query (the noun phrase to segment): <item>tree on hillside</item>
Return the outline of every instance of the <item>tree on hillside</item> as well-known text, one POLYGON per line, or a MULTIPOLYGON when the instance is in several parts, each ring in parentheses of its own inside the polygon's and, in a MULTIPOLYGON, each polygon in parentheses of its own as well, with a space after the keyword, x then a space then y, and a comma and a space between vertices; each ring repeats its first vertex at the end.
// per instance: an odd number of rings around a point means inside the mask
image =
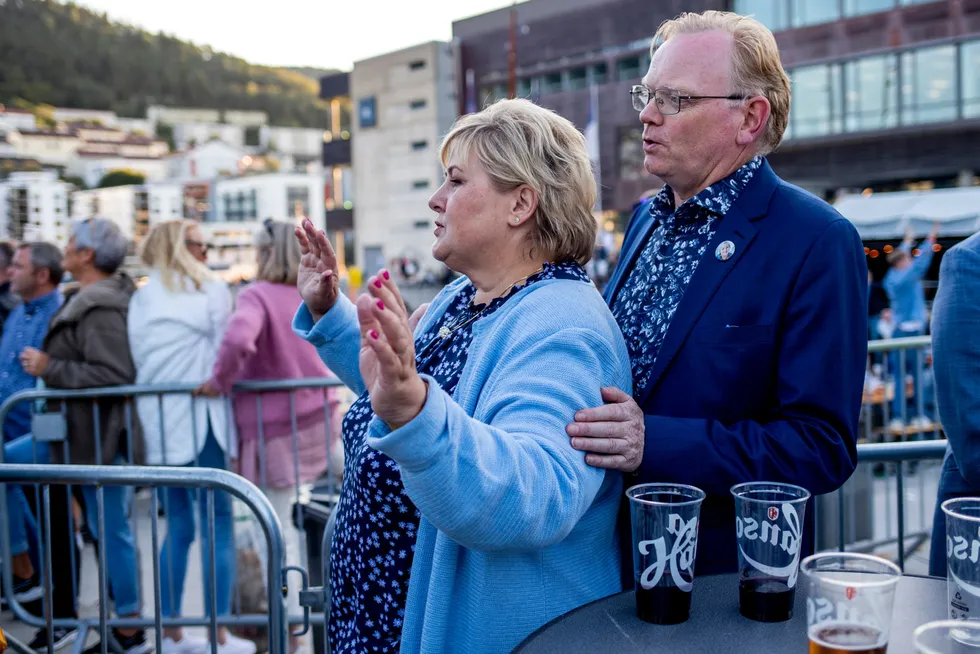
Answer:
POLYGON ((105 188, 129 185, 134 185, 143 184, 146 180, 145 174, 133 170, 123 169, 118 169, 107 172, 101 179, 97 187, 100 188, 105 188))
POLYGON ((241 59, 202 48, 161 33, 155 34, 109 20, 106 16, 75 5, 51 0, 0 1, 0 103, 15 105, 17 98, 33 105, 45 104, 54 106, 112 110, 123 116, 142 117, 150 104, 220 109, 263 110, 275 126, 323 127, 325 118, 325 103, 318 98, 318 83, 300 72, 251 64, 241 59))

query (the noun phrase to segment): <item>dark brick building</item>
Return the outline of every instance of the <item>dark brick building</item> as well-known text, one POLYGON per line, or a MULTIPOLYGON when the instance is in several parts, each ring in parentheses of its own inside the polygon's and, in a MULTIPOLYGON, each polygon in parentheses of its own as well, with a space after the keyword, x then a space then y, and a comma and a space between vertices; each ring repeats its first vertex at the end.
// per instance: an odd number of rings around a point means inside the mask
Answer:
MULTIPOLYGON (((728 9, 754 15, 776 32, 783 61, 793 84, 793 110, 785 142, 770 158, 779 175, 831 200, 840 190, 897 190, 974 184, 974 171, 980 170, 980 0, 535 0, 517 5, 517 92, 561 113, 583 127, 589 114, 589 84, 598 84, 603 209, 621 214, 629 210, 640 194, 659 183, 643 172, 639 122, 628 97, 628 90, 645 72, 649 62, 648 43, 660 22, 685 10, 728 9)), ((457 82, 461 113, 507 94, 511 8, 507 8, 456 22, 452 27, 457 51, 457 82)))

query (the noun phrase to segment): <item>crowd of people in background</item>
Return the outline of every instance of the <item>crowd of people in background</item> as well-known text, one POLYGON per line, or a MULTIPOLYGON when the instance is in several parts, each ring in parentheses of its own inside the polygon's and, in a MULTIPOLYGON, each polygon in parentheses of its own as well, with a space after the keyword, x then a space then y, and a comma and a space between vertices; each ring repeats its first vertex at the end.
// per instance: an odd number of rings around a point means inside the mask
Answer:
MULTIPOLYGON (((329 446, 339 453, 340 401, 337 389, 308 389, 262 394, 262 413, 257 415, 255 394, 235 394, 230 411, 225 399, 237 381, 324 378, 332 375, 311 347, 292 333, 290 319, 300 300, 296 285, 300 254, 290 223, 267 220, 256 237, 257 277, 233 299, 229 288, 207 265, 208 244, 194 221, 170 221, 155 225, 142 243, 141 262, 150 272, 138 285, 122 268, 130 244, 113 221, 95 218, 75 223, 65 252, 46 242, 0 243, 0 308, 5 312, 0 347, 0 404, 19 391, 35 388, 80 389, 126 385, 190 384, 194 393, 137 397, 135 416, 123 398, 103 398, 95 411, 90 400, 48 401, 42 412, 27 401, 13 406, 3 424, 5 463, 141 464, 232 469, 264 488, 284 527, 288 564, 301 565, 299 536, 291 515, 297 486, 311 483, 327 470, 329 446)), ((42 542, 52 544, 52 617, 76 618, 79 553, 71 525, 97 540, 98 508, 94 487, 82 486, 69 496, 64 486, 51 486, 51 534, 44 534, 35 494, 25 487, 10 486, 5 514, 11 536, 14 597, 40 616, 43 588, 39 565, 42 542)), ((162 583, 160 605, 163 617, 180 617, 190 547, 196 539, 208 548, 208 510, 188 489, 170 488, 160 495, 168 526, 159 559, 162 583), (200 514, 202 534, 197 536, 194 513, 200 514)), ((103 490, 105 544, 108 582, 117 617, 141 615, 140 567, 129 519, 133 489, 107 485, 103 490)), ((230 497, 217 492, 214 504, 216 615, 229 615, 235 576, 235 548, 230 497)), ((144 654, 152 648, 142 628, 112 628, 110 649, 127 654, 144 654)), ((199 654, 209 649, 209 642, 186 635, 179 627, 165 629, 162 654, 199 654)), ((30 646, 37 651, 53 651, 75 640, 74 629, 56 628, 49 644, 47 629, 39 630, 30 646)), ((254 654, 256 645, 219 628, 217 650, 223 654, 254 654)), ((299 613, 298 591, 293 587, 287 597, 292 614, 299 613)), ((204 584, 205 607, 211 607, 210 584, 204 584)), ((305 643, 293 637, 290 651, 300 651, 305 643)))

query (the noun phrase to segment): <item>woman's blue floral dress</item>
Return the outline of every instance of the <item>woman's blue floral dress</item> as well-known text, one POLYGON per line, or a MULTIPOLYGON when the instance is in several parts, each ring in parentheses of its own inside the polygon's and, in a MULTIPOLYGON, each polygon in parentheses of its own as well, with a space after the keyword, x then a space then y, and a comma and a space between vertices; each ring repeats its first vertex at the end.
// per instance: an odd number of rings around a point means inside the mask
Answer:
MULTIPOLYGON (((385 455, 370 448, 364 441, 368 426, 374 416, 369 397, 366 392, 354 402, 344 418, 343 435, 345 454, 344 479, 330 555, 330 573, 331 601, 329 635, 331 651, 337 654, 398 651, 404 616, 405 602, 420 515, 402 485, 398 465, 385 455)), ((472 303, 476 290, 471 283, 461 290, 443 316, 425 333, 416 339, 416 361, 419 372, 431 375, 448 394, 453 394, 459 381, 473 337, 472 324, 499 309, 514 293, 475 308, 472 303), (439 337, 444 327, 453 332, 448 337, 439 337)), ((513 291, 547 279, 570 279, 589 282, 588 276, 579 264, 569 262, 557 265, 547 264, 513 291)))

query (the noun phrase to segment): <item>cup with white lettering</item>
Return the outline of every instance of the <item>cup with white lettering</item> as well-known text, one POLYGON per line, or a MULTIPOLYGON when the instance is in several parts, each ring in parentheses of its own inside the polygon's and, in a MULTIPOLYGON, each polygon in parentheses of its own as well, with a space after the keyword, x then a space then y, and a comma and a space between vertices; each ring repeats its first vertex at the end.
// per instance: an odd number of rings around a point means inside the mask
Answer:
MULTIPOLYGON (((941 505, 946 518, 946 536, 948 617, 953 620, 980 620, 980 498, 967 497, 947 500, 941 505)), ((980 638, 970 637, 963 638, 976 647, 980 647, 980 638)))
POLYGON ((763 622, 778 622, 788 620, 792 617, 799 566, 805 509, 810 493, 804 488, 789 484, 770 482, 752 482, 736 485, 730 489, 735 500, 736 532, 739 566, 739 599, 740 613, 750 619, 763 622))
POLYGON ((810 556, 803 560, 800 569, 807 595, 806 606, 810 654, 862 653, 867 654, 885 654, 889 637, 896 587, 903 573, 895 564, 879 557, 856 553, 829 552, 810 556))
POLYGON ((646 622, 656 624, 678 624, 686 621, 689 616, 694 577, 694 570, 700 509, 705 493, 698 488, 679 484, 651 483, 634 486, 627 490, 631 513, 635 592, 638 618, 646 622))
POLYGON ((970 645, 968 641, 975 641, 980 640, 980 622, 957 620, 946 620, 927 623, 917 628, 912 635, 917 654, 975 654, 979 651, 975 645, 970 645))

